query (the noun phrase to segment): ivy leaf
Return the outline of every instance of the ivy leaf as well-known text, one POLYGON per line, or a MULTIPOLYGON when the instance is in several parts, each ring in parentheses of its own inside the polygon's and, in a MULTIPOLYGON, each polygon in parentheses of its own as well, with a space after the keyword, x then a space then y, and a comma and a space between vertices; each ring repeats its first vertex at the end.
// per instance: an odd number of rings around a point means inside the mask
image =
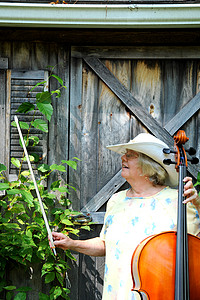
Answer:
POLYGON ((69 219, 62 219, 61 222, 63 224, 70 226, 74 225, 73 224, 69 219))
POLYGON ((33 91, 37 86, 44 84, 46 84, 46 81, 43 81, 38 83, 29 91, 33 91))
POLYGON ((55 188, 52 190, 57 191, 61 193, 69 193, 69 189, 64 186, 62 186, 58 188, 55 188))
POLYGON ((20 189, 14 189, 7 191, 7 194, 11 195, 20 194, 20 189))
MULTIPOLYGON (((23 139, 24 139, 25 146, 27 147, 29 145, 29 141, 26 135, 23 139)), ((20 137, 19 143, 22 148, 23 148, 22 142, 20 137)))
POLYGON ((70 251, 71 250, 66 250, 65 252, 66 256, 72 260, 76 261, 76 259, 72 254, 70 251))
POLYGON ((54 74, 51 75, 51 76, 57 79, 58 82, 63 86, 65 86, 63 84, 63 80, 58 76, 54 74))
POLYGON ((19 292, 14 298, 14 300, 26 300, 26 293, 24 292, 19 292))
POLYGON ((62 172, 66 172, 65 167, 62 165, 61 165, 54 164, 50 166, 50 169, 53 170, 57 170, 62 172))
MULTIPOLYGON (((63 283, 63 277, 58 273, 56 273, 56 276, 58 280, 62 287, 63 283)), ((58 271, 60 271, 59 269, 58 271)))
POLYGON ((20 162, 19 160, 13 157, 11 159, 11 163, 18 168, 20 168, 21 163, 20 162))
POLYGON ((62 193, 69 193, 69 189, 63 186, 58 188, 53 188, 53 191, 57 190, 58 191, 62 193))
POLYGON ((30 175, 30 171, 24 170, 26 171, 21 172, 21 175, 25 176, 29 176, 30 175))
POLYGON ((34 142, 33 143, 31 146, 32 146, 32 147, 38 144, 39 142, 39 137, 37 136, 29 136, 29 138, 28 139, 34 142))
POLYGON ((198 172, 197 177, 197 182, 193 185, 195 186, 200 185, 200 172, 198 172))
POLYGON ((75 170, 77 169, 77 162, 70 160, 62 160, 62 163, 65 163, 71 167, 75 170))
MULTIPOLYGON (((30 162, 36 161, 35 160, 35 159, 33 155, 28 155, 30 162)), ((25 156, 24 161, 27 161, 27 158, 25 156)))
POLYGON ((33 290, 32 289, 32 288, 24 286, 25 287, 21 287, 16 290, 16 291, 25 292, 33 290))
POLYGON ((51 117, 53 113, 53 108, 51 104, 50 103, 38 102, 36 103, 38 104, 36 104, 41 113, 45 115, 48 121, 52 120, 51 119, 51 117))
POLYGON ((197 181, 200 185, 200 172, 199 171, 197 177, 197 181))
POLYGON ((84 230, 90 231, 91 230, 90 226, 86 225, 82 226, 81 225, 81 229, 86 229, 84 230))
POLYGON ((16 286, 6 286, 2 288, 5 288, 3 289, 10 290, 15 290, 16 288, 16 286))
POLYGON ((48 127, 47 123, 43 120, 39 119, 35 119, 33 123, 32 124, 36 129, 40 129, 42 131, 47 133, 48 131, 48 127))
POLYGON ((45 278, 45 283, 49 283, 53 281, 55 278, 55 273, 53 272, 51 272, 47 274, 45 278))
POLYGON ((9 229, 21 229, 19 225, 15 223, 4 223, 1 225, 9 229))
POLYGON ((51 103, 51 96, 50 92, 46 91, 45 92, 39 93, 38 92, 36 96, 37 102, 38 104, 38 102, 43 103, 51 103))
POLYGON ((10 185, 7 183, 0 183, 0 190, 5 190, 10 188, 10 185))
POLYGON ((34 104, 33 104, 29 102, 25 102, 23 103, 18 107, 17 112, 22 113, 26 113, 31 111, 35 109, 35 108, 34 104))
POLYGON ((49 300, 49 296, 43 293, 39 293, 39 300, 49 300))
POLYGON ((6 294, 6 300, 12 300, 12 296, 13 292, 9 292, 9 290, 6 294))
POLYGON ((31 205, 32 205, 33 199, 33 198, 32 194, 28 191, 23 190, 19 189, 11 189, 13 190, 8 190, 7 193, 9 195, 21 194, 25 202, 26 202, 31 205))
POLYGON ((54 95, 52 94, 57 94, 56 98, 60 98, 61 96, 61 91, 59 90, 54 90, 56 91, 52 91, 51 94, 54 95))
POLYGON ((37 162, 35 163, 39 162, 40 158, 40 156, 36 153, 31 153, 31 156, 35 157, 34 158, 34 162, 37 162))
POLYGON ((50 171, 50 167, 46 164, 41 164, 38 168, 39 171, 43 173, 50 171))
POLYGON ((0 174, 2 171, 6 171, 7 169, 7 167, 3 164, 0 163, 0 174))
POLYGON ((62 294, 62 290, 60 286, 56 286, 56 287, 53 293, 53 299, 56 299, 62 294))
POLYGON ((51 185, 51 189, 56 188, 58 188, 60 186, 61 180, 56 180, 58 181, 54 181, 51 185))
POLYGON ((32 204, 33 200, 33 197, 31 193, 30 192, 30 191, 21 190, 21 194, 25 201, 29 203, 30 204, 32 204))
MULTIPOLYGON (((29 128, 29 124, 25 122, 19 121, 19 124, 21 129, 25 129, 28 130, 29 128)), ((17 127, 17 125, 15 121, 14 121, 10 124, 14 127, 17 127)))

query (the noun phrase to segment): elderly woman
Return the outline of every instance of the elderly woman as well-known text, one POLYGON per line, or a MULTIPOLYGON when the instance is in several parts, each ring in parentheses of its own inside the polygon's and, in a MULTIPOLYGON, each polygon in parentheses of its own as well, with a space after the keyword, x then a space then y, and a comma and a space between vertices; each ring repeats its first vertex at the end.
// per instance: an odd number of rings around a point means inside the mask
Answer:
MULTIPOLYGON (((164 143, 150 134, 141 133, 128 143, 107 147, 111 150, 121 154, 122 166, 121 176, 125 178, 130 185, 130 189, 125 190, 114 194, 108 202, 104 223, 100 236, 92 239, 84 240, 73 240, 61 233, 53 232, 54 243, 56 247, 73 250, 92 256, 102 256, 106 255, 103 300, 111 299, 124 300, 130 299, 132 285, 131 270, 131 258, 134 251, 137 246, 142 240, 151 235, 170 230, 176 230, 177 216, 177 189, 170 188, 178 185, 178 176, 174 166, 167 166, 163 164, 163 159, 166 157, 162 150, 169 147, 164 143)), ((200 224, 198 214, 200 207, 200 199, 193 185, 190 176, 185 178, 184 194, 187 204, 188 232, 195 235, 199 234, 200 228, 200 224)))

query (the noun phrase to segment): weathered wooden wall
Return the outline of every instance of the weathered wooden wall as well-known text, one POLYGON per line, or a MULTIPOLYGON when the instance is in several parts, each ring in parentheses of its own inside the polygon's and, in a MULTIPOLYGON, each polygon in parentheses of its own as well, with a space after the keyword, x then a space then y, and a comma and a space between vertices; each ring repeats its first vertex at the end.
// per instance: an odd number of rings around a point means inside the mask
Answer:
MULTIPOLYGON (((71 172, 62 180, 69 180, 77 189, 71 196, 74 209, 92 212, 95 219, 101 223, 105 209, 105 204, 111 194, 117 190, 125 187, 125 183, 120 176, 120 156, 105 149, 106 145, 115 143, 126 142, 140 132, 149 131, 167 140, 180 126, 185 130, 190 139, 189 146, 196 146, 198 157, 200 153, 199 142, 199 106, 200 100, 199 95, 195 96, 200 91, 200 63, 199 32, 194 29, 192 38, 192 31, 174 31, 174 38, 164 30, 165 36, 160 32, 152 31, 152 38, 149 37, 150 32, 128 32, 123 36, 122 31, 118 37, 116 32, 110 32, 110 36, 99 31, 93 33, 86 30, 85 37, 88 36, 91 47, 80 47, 84 37, 84 31, 71 31, 68 36, 65 31, 41 31, 17 30, 11 36, 0 38, 0 58, 8 58, 8 66, 0 69, 0 109, 1 143, 0 161, 3 162, 8 153, 5 139, 6 135, 5 118, 9 111, 5 112, 7 95, 6 90, 6 69, 31 71, 38 70, 47 70, 49 65, 55 66, 54 73, 63 78, 65 84, 68 88, 62 92, 62 97, 54 102, 54 115, 49 129, 48 144, 48 163, 59 163, 61 159, 70 158, 76 156, 81 159, 76 172, 71 172), (194 42, 193 47, 186 43, 185 35, 194 42), (95 44, 105 44, 101 48, 95 44), (169 46, 166 41, 169 36, 169 46), (177 47, 180 42, 183 47, 177 47), (173 125, 170 121, 175 118, 173 125)), ((88 300, 101 299, 102 288, 103 284, 104 258, 94 258, 81 255, 77 257, 77 262, 73 263, 70 278, 72 285, 71 300, 88 300)), ((90 233, 84 231, 81 238, 85 238, 97 236, 101 229, 101 225, 95 225, 90 233)), ((33 282, 27 277, 24 281, 36 286, 38 290, 44 289, 40 279, 40 274, 35 274, 38 283, 33 282)), ((55 81, 50 81, 50 88, 55 88, 55 81)), ((190 169, 195 175, 197 169, 190 169)), ((36 299, 34 294, 29 299, 36 299)), ((22 285, 23 281, 19 280, 22 285)))

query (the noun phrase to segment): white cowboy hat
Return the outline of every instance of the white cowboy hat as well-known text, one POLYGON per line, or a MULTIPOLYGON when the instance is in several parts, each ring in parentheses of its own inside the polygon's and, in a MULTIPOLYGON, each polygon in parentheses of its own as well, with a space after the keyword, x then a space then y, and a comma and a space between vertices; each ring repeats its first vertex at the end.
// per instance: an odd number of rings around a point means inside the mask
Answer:
POLYGON ((175 169, 174 165, 165 165, 163 162, 164 159, 170 159, 174 160, 174 155, 170 154, 164 154, 163 152, 163 148, 169 148, 168 145, 152 135, 147 133, 142 133, 138 135, 134 138, 135 139, 129 141, 128 143, 112 145, 107 146, 108 149, 116 152, 122 155, 126 153, 126 149, 134 150, 134 151, 143 153, 151 158, 155 161, 159 163, 167 172, 168 173, 168 177, 166 181, 166 184, 174 187, 177 186, 178 182, 178 174, 176 170, 175 169))

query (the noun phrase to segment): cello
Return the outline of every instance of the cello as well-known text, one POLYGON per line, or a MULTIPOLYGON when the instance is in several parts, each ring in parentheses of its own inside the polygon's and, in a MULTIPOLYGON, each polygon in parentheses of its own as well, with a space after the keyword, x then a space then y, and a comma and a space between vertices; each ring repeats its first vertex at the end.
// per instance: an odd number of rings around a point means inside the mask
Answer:
MULTIPOLYGON (((133 291, 138 295, 141 300, 200 300, 200 238, 191 234, 187 233, 187 205, 183 203, 184 198, 183 195, 184 186, 183 180, 186 175, 187 165, 187 161, 186 150, 182 147, 188 140, 188 138, 183 130, 179 130, 176 136, 174 136, 174 150, 166 149, 162 149, 165 154, 175 153, 176 163, 166 158, 163 163, 169 164, 174 163, 176 169, 179 174, 178 201, 177 231, 167 231, 147 237, 137 246, 132 256, 131 265, 131 272, 133 283, 133 291)), ((198 163, 198 159, 194 157, 190 160, 193 164, 198 163)), ((195 154, 195 150, 191 147, 188 152, 191 155, 195 154)))

